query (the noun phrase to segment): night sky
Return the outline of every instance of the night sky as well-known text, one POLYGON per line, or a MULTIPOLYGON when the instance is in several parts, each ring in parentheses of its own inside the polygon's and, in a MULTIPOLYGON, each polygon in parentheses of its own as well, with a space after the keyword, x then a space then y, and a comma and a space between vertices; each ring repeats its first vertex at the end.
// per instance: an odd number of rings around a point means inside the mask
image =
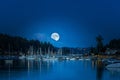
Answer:
POLYGON ((100 34, 104 39, 104 44, 108 43, 111 39, 116 38, 120 38, 120 1, 118 0, 1 0, 0 3, 0 33, 4 33, 9 34, 15 36, 20 36, 24 37, 28 39, 37 39, 41 41, 49 41, 54 45, 60 47, 64 46, 71 47, 88 47, 95 46, 96 42, 95 37, 100 34), (51 33, 52 33, 57 31, 60 35, 60 41, 56 42, 50 38, 51 33))

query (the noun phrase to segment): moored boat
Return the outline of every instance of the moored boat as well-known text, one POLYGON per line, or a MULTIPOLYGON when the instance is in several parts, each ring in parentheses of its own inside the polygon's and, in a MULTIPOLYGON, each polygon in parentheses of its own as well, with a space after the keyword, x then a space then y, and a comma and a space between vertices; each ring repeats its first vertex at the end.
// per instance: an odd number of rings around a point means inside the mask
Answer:
POLYGON ((107 68, 120 68, 120 63, 112 63, 114 64, 110 64, 105 67, 107 68))

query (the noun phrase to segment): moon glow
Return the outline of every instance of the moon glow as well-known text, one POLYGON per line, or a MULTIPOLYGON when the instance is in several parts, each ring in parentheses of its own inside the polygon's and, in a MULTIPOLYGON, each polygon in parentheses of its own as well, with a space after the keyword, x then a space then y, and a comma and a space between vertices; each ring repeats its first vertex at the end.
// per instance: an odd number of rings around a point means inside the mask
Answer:
POLYGON ((52 33, 51 36, 52 39, 56 41, 58 41, 60 39, 60 35, 57 33, 52 33))

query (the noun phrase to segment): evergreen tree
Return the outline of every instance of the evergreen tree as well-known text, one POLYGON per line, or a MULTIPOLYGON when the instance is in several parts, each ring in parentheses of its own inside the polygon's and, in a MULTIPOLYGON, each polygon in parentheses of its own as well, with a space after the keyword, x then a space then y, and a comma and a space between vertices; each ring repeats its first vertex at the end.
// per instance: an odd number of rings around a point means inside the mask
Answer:
POLYGON ((101 35, 99 35, 96 37, 97 45, 97 52, 100 53, 102 52, 103 46, 103 42, 102 41, 103 39, 101 35))

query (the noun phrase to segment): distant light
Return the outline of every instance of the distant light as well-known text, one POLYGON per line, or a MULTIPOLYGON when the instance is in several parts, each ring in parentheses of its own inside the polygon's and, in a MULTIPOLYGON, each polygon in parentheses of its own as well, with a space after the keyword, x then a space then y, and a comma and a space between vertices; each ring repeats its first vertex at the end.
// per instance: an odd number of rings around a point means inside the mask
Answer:
POLYGON ((58 33, 52 33, 51 36, 52 39, 56 41, 57 41, 61 38, 60 37, 58 33))

